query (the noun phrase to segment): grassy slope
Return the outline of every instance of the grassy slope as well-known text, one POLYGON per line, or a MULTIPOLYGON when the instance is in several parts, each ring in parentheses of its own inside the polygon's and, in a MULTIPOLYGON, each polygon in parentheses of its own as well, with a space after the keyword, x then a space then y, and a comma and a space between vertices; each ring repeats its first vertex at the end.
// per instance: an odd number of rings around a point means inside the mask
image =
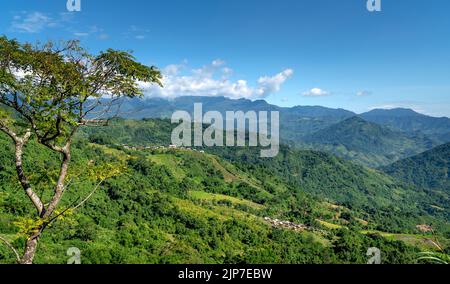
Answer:
MULTIPOLYGON (((435 193, 432 197, 427 193, 417 189, 413 186, 403 185, 378 171, 365 168, 341 160, 326 154, 309 151, 295 151, 282 147, 280 155, 274 159, 258 159, 259 149, 247 149, 210 148, 204 149, 224 158, 233 164, 228 163, 223 167, 227 170, 220 169, 226 179, 234 179, 236 168, 241 170, 239 179, 244 179, 244 175, 249 175, 253 178, 246 178, 246 183, 256 187, 261 187, 262 182, 269 193, 273 191, 277 193, 300 190, 309 193, 321 199, 328 199, 332 202, 347 206, 360 213, 359 219, 367 219, 373 223, 398 215, 397 220, 391 220, 377 229, 390 230, 396 227, 410 230, 414 230, 415 224, 402 224, 404 219, 410 219, 410 215, 421 216, 414 222, 421 223, 435 223, 429 215, 435 215, 448 221, 448 203, 443 202, 444 198, 439 198, 435 193)), ((111 128, 90 130, 90 138, 95 138, 99 136, 114 137, 111 143, 116 145, 128 140, 131 145, 147 146, 152 145, 170 145, 170 131, 174 126, 167 120, 124 121, 119 119, 111 128)), ((360 125, 361 119, 349 119, 355 122, 360 125)), ((371 130, 374 125, 363 122, 364 126, 369 125, 371 130)), ((262 197, 268 196, 265 192, 262 197)), ((377 128, 380 132, 385 130, 377 128)))
MULTIPOLYGON (((222 177, 223 184, 220 185, 225 188, 237 182, 246 183, 248 179, 255 186, 256 181, 235 169, 229 163, 221 162, 217 157, 196 152, 174 151, 168 153, 164 151, 154 154, 121 151, 103 146, 86 144, 83 152, 88 152, 87 156, 100 154, 108 160, 132 160, 136 154, 146 156, 148 160, 157 160, 159 165, 174 173, 173 177, 179 180, 188 176, 198 183, 188 190, 188 195, 179 196, 179 193, 164 192, 169 186, 153 187, 150 183, 148 188, 137 186, 141 181, 121 180, 112 181, 96 194, 95 197, 80 211, 50 228, 43 237, 37 259, 38 263, 60 263, 65 257, 64 249, 70 246, 80 247, 85 253, 85 261, 92 263, 127 262, 127 263, 152 263, 169 262, 169 263, 218 263, 234 256, 244 257, 253 249, 259 247, 233 236, 233 231, 225 232, 218 248, 209 243, 210 234, 217 233, 205 232, 207 234, 199 239, 201 230, 216 230, 208 227, 235 226, 237 230, 243 230, 244 233, 256 237, 258 242, 266 243, 267 249, 274 249, 269 247, 281 245, 281 240, 274 240, 270 235, 273 229, 263 219, 264 213, 261 212, 265 207, 250 200, 195 189, 201 185, 203 190, 214 190, 202 184, 214 169, 218 177, 222 177), (144 218, 137 221, 143 212, 149 210, 142 206, 148 202, 155 203, 162 198, 163 208, 150 209, 152 212, 148 214, 157 214, 151 219, 144 218), (137 183, 127 190, 124 183, 137 183), (112 193, 109 191, 116 190, 114 185, 116 182, 121 187, 117 188, 120 191, 112 193), (125 253, 127 242, 132 242, 125 253), (180 223, 174 219, 182 218, 184 221, 180 223), (129 240, 119 241, 126 236, 129 240), (233 174, 224 168, 235 171, 233 174), (140 223, 146 219, 151 222, 140 223), (174 167, 176 161, 181 164, 174 167), (133 235, 126 235, 129 230, 133 235), (145 242, 152 242, 147 247, 145 242), (124 197, 114 196, 124 194, 124 197)), ((10 221, 18 219, 14 215, 13 210, 20 210, 26 215, 33 211, 15 186, 3 183, 1 193, 8 196, 3 200, 0 213, 0 231, 18 246, 23 240, 14 234, 16 230, 10 221)), ((304 233, 308 243, 328 243, 321 236, 310 233, 304 233)), ((79 192, 69 191, 66 194, 66 206, 78 196, 79 192)), ((10 262, 10 255, 2 248, 0 250, 0 262, 10 262)), ((274 258, 261 259, 262 262, 278 261, 274 258)), ((76 188, 84 193, 86 189, 76 188)), ((0 141, 3 145, 5 141, 3 138, 0 141)), ((78 156, 74 163, 78 163, 78 156)))

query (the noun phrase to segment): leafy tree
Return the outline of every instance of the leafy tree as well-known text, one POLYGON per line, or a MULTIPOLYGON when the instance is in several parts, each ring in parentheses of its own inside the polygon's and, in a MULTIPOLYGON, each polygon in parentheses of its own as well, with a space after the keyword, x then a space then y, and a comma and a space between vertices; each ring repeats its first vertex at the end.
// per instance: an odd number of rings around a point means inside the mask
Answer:
POLYGON ((23 44, 5 37, 0 37, 0 130, 8 135, 14 143, 16 171, 20 183, 36 210, 36 218, 28 219, 21 227, 28 234, 24 252, 21 256, 5 238, 0 238, 16 253, 18 263, 31 264, 35 256, 38 242, 43 232, 58 216, 58 207, 63 196, 72 154, 71 147, 74 136, 81 127, 101 124, 105 123, 105 114, 112 111, 121 98, 126 97, 132 98, 143 95, 137 82, 143 82, 161 84, 161 75, 157 68, 143 65, 137 62, 129 52, 119 51, 110 49, 97 55, 92 55, 82 48, 77 41, 68 41, 57 44, 50 42, 43 44, 23 44), (24 148, 32 138, 60 156, 59 174, 50 200, 44 200, 37 194, 23 165, 24 148))

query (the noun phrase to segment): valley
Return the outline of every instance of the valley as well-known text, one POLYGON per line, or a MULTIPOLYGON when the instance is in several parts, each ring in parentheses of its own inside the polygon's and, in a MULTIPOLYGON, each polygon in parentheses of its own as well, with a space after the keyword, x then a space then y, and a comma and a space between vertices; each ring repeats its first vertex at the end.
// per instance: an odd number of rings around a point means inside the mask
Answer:
MULTIPOLYGON (((50 229, 54 236, 42 239, 42 254, 36 262, 53 263, 64 257, 59 244, 75 244, 86 251, 85 263, 114 263, 118 262, 137 263, 225 263, 243 261, 250 263, 353 263, 364 262, 365 246, 386 247, 385 261, 391 263, 412 263, 421 249, 434 250, 421 241, 434 237, 421 234, 414 226, 425 222, 432 224, 439 233, 438 237, 443 243, 447 243, 445 235, 449 228, 446 219, 437 214, 433 215, 416 209, 417 194, 422 196, 423 208, 433 199, 425 200, 419 191, 412 196, 400 193, 405 190, 380 173, 370 172, 356 166, 353 170, 348 163, 326 155, 312 152, 297 152, 284 148, 282 156, 277 161, 263 162, 255 149, 242 157, 246 151, 234 153, 218 149, 216 154, 188 149, 171 149, 167 147, 156 147, 149 149, 126 149, 121 146, 94 144, 88 140, 103 141, 105 133, 93 131, 86 141, 81 134, 77 146, 75 164, 81 166, 92 158, 97 163, 126 163, 128 170, 106 182, 94 198, 80 210, 67 216, 50 229), (379 183, 370 189, 350 189, 356 186, 347 183, 352 179, 359 182, 368 179, 367 185, 379 183), (343 168, 339 171, 352 173, 355 178, 330 178, 337 165, 343 168), (282 161, 292 163, 283 169, 276 165, 282 161), (292 230, 289 224, 304 226, 302 230, 292 230), (367 244, 355 248, 355 240, 367 244), (403 200, 395 205, 388 200, 403 200), (280 225, 273 226, 275 218, 280 225), (393 210, 397 211, 395 216, 389 213, 393 210), (287 246, 288 252, 280 249, 287 246), (132 256, 124 251, 133 251, 132 256), (321 167, 316 173, 314 167, 321 167), (291 168, 291 174, 284 171, 291 168)), ((20 235, 11 223, 17 210, 27 211, 24 201, 8 181, 12 176, 7 155, 2 155, 2 206, 0 226, 14 243, 20 241, 20 235)), ((149 134, 145 136, 149 144, 158 145, 164 135, 160 131, 170 125, 164 120, 117 121, 116 127, 104 128, 112 133, 130 124, 137 127, 126 132, 132 137, 139 132, 140 123, 144 123, 149 134)), ((90 179, 83 173, 76 178, 77 191, 68 190, 67 205, 89 188, 90 179)), ((32 162, 35 168, 51 172, 52 159, 47 158, 45 163, 32 162)), ((0 249, 4 261, 8 262, 9 256, 0 249)), ((1 138, 2 147, 8 146, 6 140, 1 138)), ((37 151, 36 146, 30 145, 29 151, 37 151)), ((45 149, 40 155, 47 156, 45 149)))

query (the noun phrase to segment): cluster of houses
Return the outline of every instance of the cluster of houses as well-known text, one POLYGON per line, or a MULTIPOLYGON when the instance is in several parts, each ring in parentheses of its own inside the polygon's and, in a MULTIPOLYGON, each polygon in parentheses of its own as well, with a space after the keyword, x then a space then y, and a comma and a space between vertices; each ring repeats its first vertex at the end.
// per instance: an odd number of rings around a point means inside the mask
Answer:
POLYGON ((429 225, 423 224, 419 225, 418 225, 415 227, 419 230, 424 233, 428 233, 433 232, 433 228, 429 225))
POLYGON ((282 228, 297 231, 304 231, 309 229, 306 225, 302 224, 296 224, 292 222, 288 221, 283 221, 276 219, 268 218, 270 217, 265 217, 264 220, 269 223, 273 226, 278 228, 282 228))
POLYGON ((182 147, 178 147, 177 145, 161 146, 131 146, 122 144, 121 146, 125 149, 128 150, 138 151, 147 150, 161 150, 176 149, 192 151, 196 151, 201 153, 205 153, 205 151, 201 150, 194 149, 182 147))
POLYGON ((160 147, 146 146, 147 147, 141 146, 135 146, 123 145, 119 145, 122 147, 127 150, 131 150, 135 151, 140 150, 155 150, 159 148, 160 147))

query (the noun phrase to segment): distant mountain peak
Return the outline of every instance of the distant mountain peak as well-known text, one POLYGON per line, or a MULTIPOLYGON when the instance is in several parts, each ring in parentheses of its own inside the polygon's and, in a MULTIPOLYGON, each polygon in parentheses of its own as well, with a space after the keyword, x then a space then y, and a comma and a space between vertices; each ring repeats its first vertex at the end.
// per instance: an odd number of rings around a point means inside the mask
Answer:
POLYGON ((351 117, 347 119, 342 122, 341 123, 341 124, 355 122, 353 123, 357 122, 355 123, 360 123, 373 124, 369 122, 359 116, 354 116, 352 117, 351 117))
MULTIPOLYGON (((394 109, 375 109, 369 112, 359 115, 365 120, 399 131, 410 133, 419 133, 419 132, 432 137, 445 137, 450 131, 450 119, 445 117, 438 118, 418 113, 414 110, 403 108, 398 108, 394 109)), ((444 139, 443 142, 449 142, 444 139)))
POLYGON ((364 127, 366 132, 370 129, 376 129, 377 131, 381 130, 386 131, 388 131, 388 129, 383 127, 382 126, 375 123, 370 122, 361 117, 357 115, 350 117, 334 125, 333 125, 327 129, 322 130, 325 131, 333 129, 335 130, 338 129, 348 129, 353 132, 358 130, 358 128, 360 128, 364 127))
POLYGON ((405 108, 394 108, 392 109, 374 109, 364 114, 365 115, 387 116, 394 117, 399 117, 418 116, 423 116, 423 114, 421 114, 411 109, 405 108))

